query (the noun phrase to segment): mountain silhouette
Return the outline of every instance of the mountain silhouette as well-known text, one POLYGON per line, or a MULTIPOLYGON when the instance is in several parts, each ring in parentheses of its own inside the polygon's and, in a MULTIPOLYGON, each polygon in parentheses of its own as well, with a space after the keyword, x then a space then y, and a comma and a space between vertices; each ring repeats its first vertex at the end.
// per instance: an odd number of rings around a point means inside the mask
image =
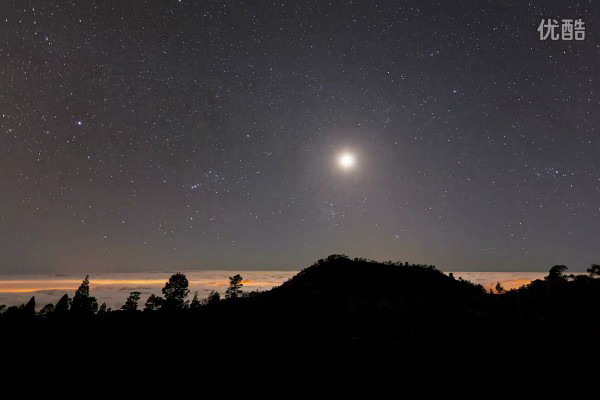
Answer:
POLYGON ((521 288, 505 291, 500 284, 496 285, 496 293, 489 293, 481 286, 443 273, 432 266, 393 262, 382 263, 363 259, 351 259, 342 255, 332 255, 303 270, 278 287, 262 292, 243 292, 243 278, 239 275, 230 276, 230 285, 223 300, 215 291, 201 302, 196 292, 190 304, 187 278, 181 273, 174 274, 165 285, 162 297, 153 295, 146 301, 144 311, 139 308, 140 292, 132 292, 121 309, 112 311, 103 304, 100 308, 90 293, 88 276, 84 279, 73 301, 66 295, 55 305, 46 305, 36 315, 34 299, 20 307, 10 307, 0 315, 0 343, 44 342, 70 345, 92 343, 114 347, 136 344, 146 345, 175 342, 193 343, 284 343, 390 343, 394 344, 438 342, 449 343, 497 343, 501 342, 554 343, 560 340, 582 340, 597 337, 600 332, 600 268, 594 264, 588 271, 589 275, 566 275, 567 267, 562 265, 553 266, 545 280, 537 280, 521 288))
POLYGON ((456 280, 429 266, 390 263, 384 264, 360 259, 351 260, 343 256, 333 255, 302 271, 282 285, 267 292, 248 298, 243 302, 217 304, 222 315, 229 315, 221 323, 231 320, 243 320, 252 325, 257 339, 264 335, 297 342, 313 341, 396 340, 409 340, 420 332, 428 332, 433 329, 447 331, 472 324, 472 320, 476 317, 486 295, 483 288, 466 281, 456 280))

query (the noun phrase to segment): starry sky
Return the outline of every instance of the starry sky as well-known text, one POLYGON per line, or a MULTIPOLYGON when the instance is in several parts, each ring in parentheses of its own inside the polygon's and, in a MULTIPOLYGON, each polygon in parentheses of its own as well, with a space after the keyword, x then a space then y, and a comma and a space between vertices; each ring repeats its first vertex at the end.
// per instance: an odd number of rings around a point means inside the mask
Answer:
POLYGON ((600 109, 600 3, 591 1, 261 1, 16 1, 3 1, 0 6, 0 273, 125 272, 168 269, 300 269, 329 254, 433 264, 446 271, 544 271, 554 264, 565 264, 576 272, 600 261, 600 109), (582 18, 586 29, 585 41, 541 41, 537 30, 542 18, 582 18), (345 152, 353 156, 354 165, 343 169, 337 160, 345 152))

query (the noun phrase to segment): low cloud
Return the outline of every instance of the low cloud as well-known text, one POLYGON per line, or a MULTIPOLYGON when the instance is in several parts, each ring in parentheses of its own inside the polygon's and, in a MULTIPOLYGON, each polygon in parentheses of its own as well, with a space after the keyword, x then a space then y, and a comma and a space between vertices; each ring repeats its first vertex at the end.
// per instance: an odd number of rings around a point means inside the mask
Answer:
MULTIPOLYGON (((32 296, 36 296, 36 304, 38 309, 49 303, 55 304, 66 292, 71 298, 85 276, 82 275, 33 275, 29 276, 5 276, 0 279, 0 304, 19 305, 27 302, 32 296)), ((129 293, 133 291, 142 292, 141 305, 152 294, 161 295, 161 290, 172 272, 149 272, 147 273, 112 273, 90 275, 91 294, 97 298, 99 304, 104 302, 113 309, 120 308, 124 303, 129 293)), ((482 285, 487 289, 494 288, 498 281, 508 290, 525 285, 536 279, 543 279, 547 273, 539 272, 453 272, 454 276, 482 285)), ((210 291, 214 290, 223 294, 228 286, 229 278, 237 273, 231 271, 183 271, 189 280, 190 298, 198 291, 200 298, 204 298, 210 291)), ((297 273, 292 271, 242 271, 244 291, 265 290, 281 284, 297 273)))
MULTIPOLYGON (((85 275, 32 275, 30 276, 5 276, 0 279, 0 304, 13 305, 19 305, 28 301, 33 295, 36 299, 36 305, 38 309, 49 303, 55 304, 66 292, 71 298, 83 279, 85 275)), ((138 291, 142 293, 140 304, 144 303, 151 294, 160 295, 165 283, 173 272, 149 272, 147 273, 120 273, 90 274, 90 289, 91 295, 97 298, 99 304, 105 303, 114 309, 119 308, 124 304, 129 292, 138 291)), ((201 298, 205 297, 210 291, 214 290, 223 294, 228 285, 229 277, 237 273, 230 271, 181 271, 187 276, 190 286, 190 299, 197 290, 201 298)), ((296 273, 292 271, 244 271, 239 273, 244 277, 244 290, 250 291, 259 289, 264 290, 279 285, 296 273)))

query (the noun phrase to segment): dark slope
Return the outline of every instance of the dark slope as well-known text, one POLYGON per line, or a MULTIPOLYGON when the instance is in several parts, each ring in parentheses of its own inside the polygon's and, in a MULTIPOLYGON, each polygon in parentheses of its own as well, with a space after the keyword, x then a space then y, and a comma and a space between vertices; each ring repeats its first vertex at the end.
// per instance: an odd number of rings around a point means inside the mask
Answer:
POLYGON ((258 335, 274 336, 298 341, 311 340, 355 340, 359 338, 369 340, 383 336, 402 338, 435 331, 439 333, 458 334, 466 329, 471 329, 486 316, 481 310, 486 294, 482 287, 448 277, 433 267, 403 264, 385 264, 363 260, 351 260, 342 256, 331 256, 305 269, 279 287, 257 295, 233 301, 226 301, 212 307, 207 307, 202 313, 218 319, 220 324, 227 325, 228 321, 242 321, 258 335))
POLYGON ((400 344, 405 343, 506 343, 553 344, 562 340, 595 342, 600 335, 600 280, 591 276, 565 276, 562 268, 553 267, 547 279, 536 281, 522 288, 498 295, 487 294, 481 286, 445 275, 431 266, 376 262, 359 259, 351 260, 343 256, 331 256, 303 270, 284 284, 266 292, 246 293, 240 298, 224 300, 192 310, 136 312, 117 312, 83 315, 70 311, 43 316, 27 313, 27 306, 0 315, 0 344, 34 343, 38 342, 67 345, 87 345, 117 347, 182 344, 187 346, 222 345, 238 345, 246 348, 257 345, 323 343, 356 343, 371 342, 400 344))
POLYGON ((360 310, 371 311, 390 309, 401 310, 407 316, 417 308, 421 311, 438 308, 446 310, 453 308, 465 309, 484 294, 484 289, 465 281, 459 281, 449 277, 432 267, 414 265, 386 264, 363 260, 351 260, 342 256, 331 256, 302 271, 290 280, 266 295, 269 300, 283 307, 327 309, 341 313, 360 310))
POLYGON ((317 298, 324 296, 328 298, 340 296, 350 296, 389 299, 397 299, 407 297, 445 297, 470 296, 482 294, 483 288, 465 281, 454 280, 431 266, 427 266, 391 263, 382 263, 360 259, 351 260, 343 256, 333 255, 301 271, 291 279, 273 291, 276 292, 294 294, 314 294, 317 298))
POLYGON ((418 342, 487 343, 520 342, 532 344, 553 343, 563 340, 589 340, 600 335, 600 280, 587 276, 553 275, 552 270, 546 280, 537 280, 526 286, 503 294, 487 294, 481 286, 447 276, 431 266, 385 263, 362 260, 351 260, 342 256, 331 256, 303 270, 287 282, 267 292, 205 308, 200 313, 215 321, 234 337, 238 337, 240 326, 249 328, 242 336, 287 342, 350 342, 373 341, 392 343, 418 342))

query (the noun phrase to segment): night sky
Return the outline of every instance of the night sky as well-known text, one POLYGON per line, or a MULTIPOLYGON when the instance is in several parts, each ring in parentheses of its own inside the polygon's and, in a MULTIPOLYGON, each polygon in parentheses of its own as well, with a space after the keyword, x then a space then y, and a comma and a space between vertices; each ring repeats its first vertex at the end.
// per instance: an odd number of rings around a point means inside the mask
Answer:
POLYGON ((576 272, 600 261, 600 48, 597 31, 600 24, 600 2, 586 1, 436 1, 287 1, 283 2, 201 1, 14 1, 0 4, 0 273, 41 272, 141 271, 163 269, 299 269, 330 254, 434 264, 443 270, 502 271, 546 270, 554 264, 565 264, 576 272), (541 41, 537 30, 542 18, 582 18, 586 29, 584 41, 541 41))

